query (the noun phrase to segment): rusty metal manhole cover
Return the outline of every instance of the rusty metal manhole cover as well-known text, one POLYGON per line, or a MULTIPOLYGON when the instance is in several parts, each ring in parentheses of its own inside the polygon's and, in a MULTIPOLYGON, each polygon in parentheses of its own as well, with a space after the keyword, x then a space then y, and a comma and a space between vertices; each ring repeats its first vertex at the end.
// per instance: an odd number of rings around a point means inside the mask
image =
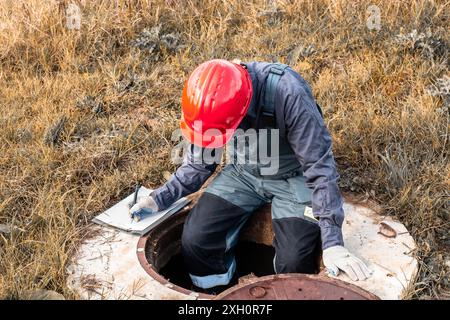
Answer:
POLYGON ((215 299, 224 300, 378 300, 378 297, 354 285, 338 280, 319 275, 289 274, 280 274, 251 279, 228 289, 217 296, 215 299))

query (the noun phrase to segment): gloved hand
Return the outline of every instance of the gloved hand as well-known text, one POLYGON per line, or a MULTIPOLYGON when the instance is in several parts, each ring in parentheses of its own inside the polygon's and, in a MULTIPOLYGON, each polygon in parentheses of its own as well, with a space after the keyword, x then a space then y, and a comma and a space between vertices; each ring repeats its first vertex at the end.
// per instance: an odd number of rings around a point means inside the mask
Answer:
POLYGON ((373 272, 369 270, 365 263, 355 256, 342 246, 334 246, 323 250, 323 262, 329 273, 335 276, 339 275, 339 270, 344 271, 353 281, 364 280, 372 275, 373 272))
POLYGON ((140 220, 142 214, 141 210, 145 210, 150 213, 156 212, 160 210, 159 209, 153 197, 149 196, 142 196, 137 198, 136 204, 132 205, 132 201, 128 204, 130 217, 138 221, 140 220))

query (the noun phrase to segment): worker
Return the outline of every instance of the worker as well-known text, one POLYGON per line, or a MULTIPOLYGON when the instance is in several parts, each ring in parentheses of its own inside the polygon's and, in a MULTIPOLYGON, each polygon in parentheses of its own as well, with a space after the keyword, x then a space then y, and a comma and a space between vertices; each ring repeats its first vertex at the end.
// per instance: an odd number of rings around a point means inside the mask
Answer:
POLYGON ((144 209, 155 211, 165 209, 180 198, 198 190, 215 171, 219 161, 205 161, 201 155, 210 154, 216 159, 220 159, 224 146, 231 151, 230 160, 211 181, 189 214, 184 225, 181 248, 187 270, 194 285, 200 289, 213 290, 235 283, 236 263, 233 250, 242 227, 255 210, 267 203, 271 203, 275 256, 273 262, 275 273, 318 273, 318 252, 322 249, 323 263, 330 274, 338 275, 340 270, 344 272, 353 280, 364 280, 370 276, 371 272, 363 261, 352 254, 343 246, 342 225, 344 219, 343 202, 338 185, 339 177, 332 151, 332 140, 323 120, 321 109, 314 100, 311 89, 305 80, 296 72, 285 64, 256 62, 245 63, 215 59, 202 63, 191 74, 185 84, 182 95, 182 108, 181 131, 189 143, 188 151, 183 163, 163 186, 154 191, 148 196, 140 198, 131 209, 131 213, 144 209), (262 155, 257 148, 264 145, 278 154, 262 155))

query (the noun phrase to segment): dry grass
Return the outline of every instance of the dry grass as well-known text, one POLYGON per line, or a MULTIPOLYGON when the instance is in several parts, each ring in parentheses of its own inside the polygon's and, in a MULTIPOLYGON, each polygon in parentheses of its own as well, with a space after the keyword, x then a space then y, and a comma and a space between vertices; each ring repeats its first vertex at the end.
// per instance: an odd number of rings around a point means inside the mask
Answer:
POLYGON ((66 27, 65 11, 68 1, 0 0, 0 147, 0 223, 13 227, 11 233, 0 233, 0 298, 20 298, 30 289, 43 288, 55 290, 73 298, 65 283, 65 268, 71 251, 83 234, 88 221, 97 213, 130 191, 137 179, 154 188, 164 182, 164 172, 176 168, 168 161, 172 143, 170 137, 180 115, 179 103, 183 83, 188 73, 199 63, 211 58, 254 60, 277 60, 288 63, 309 81, 324 112, 335 142, 334 147, 342 178, 341 184, 344 189, 364 193, 382 203, 387 212, 398 217, 411 231, 419 247, 420 273, 415 286, 409 291, 408 298, 449 298, 449 108, 448 37, 449 5, 444 1, 346 1, 342 0, 278 1, 277 9, 263 1, 248 3, 236 0, 180 1, 74 1, 82 10, 81 30, 71 30, 66 27), (371 3, 380 6, 382 28, 379 32, 366 28, 366 9, 371 3))

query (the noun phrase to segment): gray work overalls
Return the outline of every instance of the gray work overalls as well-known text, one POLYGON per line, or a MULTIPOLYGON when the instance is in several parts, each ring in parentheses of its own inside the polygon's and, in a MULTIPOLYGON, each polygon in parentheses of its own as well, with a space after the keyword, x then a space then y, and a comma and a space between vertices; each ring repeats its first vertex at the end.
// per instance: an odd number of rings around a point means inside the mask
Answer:
MULTIPOLYGON (((273 132, 261 132, 257 130, 248 130, 244 133, 238 130, 227 146, 228 157, 232 163, 225 165, 206 189, 196 205, 190 213, 185 224, 182 239, 182 253, 193 284, 201 288, 209 288, 228 284, 233 277, 236 267, 233 249, 237 242, 239 233, 246 221, 255 210, 267 203, 272 203, 272 221, 275 237, 273 245, 275 249, 274 267, 275 273, 286 273, 290 272, 311 273, 317 272, 317 253, 320 246, 320 228, 312 215, 311 204, 311 190, 306 186, 300 165, 292 149, 286 140, 273 132), (269 146, 268 152, 259 153, 258 146, 265 145, 269 146), (274 154, 275 150, 272 141, 278 142, 278 157, 274 154), (271 170, 271 166, 278 161, 278 170, 271 170)), ((248 128, 275 129, 273 115, 249 109, 248 116, 257 115, 256 122, 245 118, 241 127, 248 128)), ((258 103, 256 108, 261 108, 262 103, 258 103)))

